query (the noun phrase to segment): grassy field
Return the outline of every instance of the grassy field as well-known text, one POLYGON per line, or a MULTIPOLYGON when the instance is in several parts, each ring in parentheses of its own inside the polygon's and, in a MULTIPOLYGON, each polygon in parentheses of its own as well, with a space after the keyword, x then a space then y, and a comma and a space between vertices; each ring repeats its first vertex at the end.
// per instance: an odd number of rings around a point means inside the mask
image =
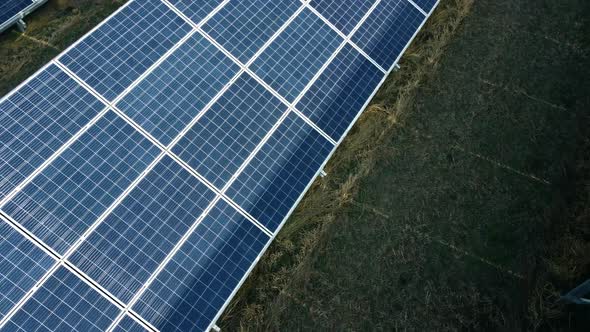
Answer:
MULTIPOLYGON (((218 323, 225 330, 586 330, 590 313, 557 304, 558 295, 590 275, 590 126, 589 111, 590 3, 584 0, 442 0, 439 8, 401 61, 402 70, 392 75, 327 166, 328 178, 319 178, 218 323)), ((4 94, 125 1, 54 0, 28 19, 29 28, 24 36, 14 31, 0 35, 0 95, 4 94)))

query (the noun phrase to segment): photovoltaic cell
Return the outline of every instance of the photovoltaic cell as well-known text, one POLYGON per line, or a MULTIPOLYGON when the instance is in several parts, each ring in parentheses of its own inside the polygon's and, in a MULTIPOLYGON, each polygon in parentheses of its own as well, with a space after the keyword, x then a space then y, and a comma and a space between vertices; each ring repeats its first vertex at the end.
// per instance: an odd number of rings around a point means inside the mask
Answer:
POLYGON ((291 102, 300 94, 313 77, 330 57, 343 41, 341 37, 310 10, 305 8, 298 16, 270 45, 251 66, 252 70, 274 89, 291 102))
POLYGON ((106 115, 102 118, 65 151, 2 208, 5 212, 62 255, 81 236, 140 173, 144 171, 160 152, 155 146, 110 110, 106 115))
POLYGON ((133 319, 126 315, 123 318, 114 329, 113 332, 149 332, 149 331, 145 329, 142 325, 138 323, 133 319))
POLYGON ((401 54, 419 27, 425 19, 424 15, 409 2, 406 0, 383 0, 379 4, 369 16, 353 36, 352 41, 362 48, 365 52, 385 69, 391 68, 395 61, 401 54))
POLYGON ((13 17, 33 3, 32 0, 10 0, 3 2, 0 6, 0 25, 13 17))
POLYGON ((375 0, 369 1, 347 0, 311 0, 310 3, 314 8, 342 32, 346 35, 349 35, 375 2, 375 0))
POLYGON ((429 13, 436 4, 437 0, 413 0, 419 7, 427 13, 429 13))
POLYGON ((105 106, 62 71, 54 65, 50 65, 18 90, 0 103, 0 139, 2 143, 0 147, 0 200, 4 198, 20 183, 33 172, 66 142, 102 110, 105 106))
POLYGON ((222 4, 224 0, 202 0, 198 1, 190 0, 169 0, 170 3, 179 10, 190 19, 193 23, 198 24, 203 20, 217 7, 222 4))
POLYGON ((217 196, 195 177, 166 155, 155 167, 90 236, 83 243, 69 259, 75 265, 121 301, 127 303, 147 280, 213 199, 217 196))
POLYGON ((7 314, 42 277, 51 268, 54 263, 54 259, 19 233, 5 222, 4 220, 0 219, 0 320, 4 319, 7 314))
POLYGON ((59 61, 65 65, 106 99, 112 101, 185 35, 190 31, 191 27, 186 22, 159 0, 143 0, 132 2, 61 57, 59 61))
POLYGON ((154 281, 132 309, 161 331, 205 331, 270 239, 266 234, 222 200, 214 207, 154 281))
POLYGON ((212 44, 199 34, 195 34, 189 39, 117 104, 119 108, 162 143, 167 146, 214 97, 230 80, 239 71, 240 67, 227 57, 212 44))
POLYGON ((275 231, 318 171, 330 153, 334 146, 326 139, 295 114, 291 112, 227 191, 228 196, 271 231, 275 231))
POLYGON ((329 65, 295 107, 336 141, 340 140, 346 131, 384 76, 380 70, 351 46, 347 44, 329 65))
POLYGON ((251 1, 230 1, 214 16, 203 27, 204 30, 243 63, 247 63, 254 55, 270 38, 297 10, 303 4, 298 0, 255 0, 251 1))
POLYGON ((223 187, 287 109, 283 103, 254 79, 247 74, 242 74, 238 80, 224 94, 198 121, 171 150, 219 189, 223 187))
POLYGON ((118 307, 114 305, 87 284, 65 268, 61 266, 6 324, 2 331, 17 331, 21 332, 40 331, 105 331, 120 311, 118 307))

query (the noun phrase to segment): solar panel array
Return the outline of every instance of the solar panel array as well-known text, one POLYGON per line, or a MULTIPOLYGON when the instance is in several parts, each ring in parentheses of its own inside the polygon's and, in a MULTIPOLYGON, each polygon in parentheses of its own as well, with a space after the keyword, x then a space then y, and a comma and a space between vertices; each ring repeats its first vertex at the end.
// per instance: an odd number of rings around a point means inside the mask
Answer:
POLYGON ((7 331, 77 330, 82 331, 173 331, 206 330, 211 327, 406 48, 436 5, 435 0, 255 0, 251 1, 231 0, 132 0, 86 36, 0 101, 0 217, 0 326, 7 331))

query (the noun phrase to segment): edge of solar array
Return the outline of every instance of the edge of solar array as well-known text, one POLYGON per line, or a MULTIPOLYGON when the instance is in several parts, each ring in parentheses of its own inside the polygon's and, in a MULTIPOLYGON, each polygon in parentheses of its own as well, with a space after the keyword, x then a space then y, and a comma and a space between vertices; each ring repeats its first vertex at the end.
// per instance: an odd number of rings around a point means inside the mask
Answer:
POLYGON ((425 17, 423 21, 412 37, 408 42, 393 64, 384 76, 382 80, 377 86, 371 95, 357 114, 354 119, 344 133, 314 176, 312 178, 305 189, 299 197, 285 217, 281 222, 279 226, 269 241, 254 261, 246 273, 232 292, 226 301, 208 327, 206 331, 210 331, 216 324, 218 320, 238 291, 249 276, 254 268, 273 242, 285 224, 301 201, 305 196, 317 178, 321 173, 336 151, 350 131, 387 79, 393 70, 397 65, 399 61, 433 13, 438 6, 441 0, 437 0, 435 4, 425 17))
POLYGON ((65 49, 57 55, 50 60, 25 80, 12 89, 12 90, 5 95, 0 98, 0 104, 4 102, 13 95, 20 89, 27 84, 56 61, 62 56, 88 37, 92 33, 97 30, 109 21, 110 19, 123 10, 132 3, 136 0, 130 0, 124 4, 108 16, 102 21, 65 49))
POLYGON ((30 14, 48 1, 49 0, 32 0, 31 4, 23 9, 13 16, 1 23, 0 24, 0 33, 4 32, 12 26, 16 24, 20 20, 21 20, 26 16, 30 14))

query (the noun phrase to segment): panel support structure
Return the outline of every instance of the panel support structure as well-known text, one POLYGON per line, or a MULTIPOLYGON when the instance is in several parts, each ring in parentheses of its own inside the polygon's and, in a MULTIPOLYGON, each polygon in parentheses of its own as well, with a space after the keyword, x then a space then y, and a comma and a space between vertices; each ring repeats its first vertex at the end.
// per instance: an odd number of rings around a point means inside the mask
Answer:
POLYGON ((590 305, 590 279, 589 279, 583 283, 572 290, 565 295, 560 298, 561 301, 573 304, 590 305))

